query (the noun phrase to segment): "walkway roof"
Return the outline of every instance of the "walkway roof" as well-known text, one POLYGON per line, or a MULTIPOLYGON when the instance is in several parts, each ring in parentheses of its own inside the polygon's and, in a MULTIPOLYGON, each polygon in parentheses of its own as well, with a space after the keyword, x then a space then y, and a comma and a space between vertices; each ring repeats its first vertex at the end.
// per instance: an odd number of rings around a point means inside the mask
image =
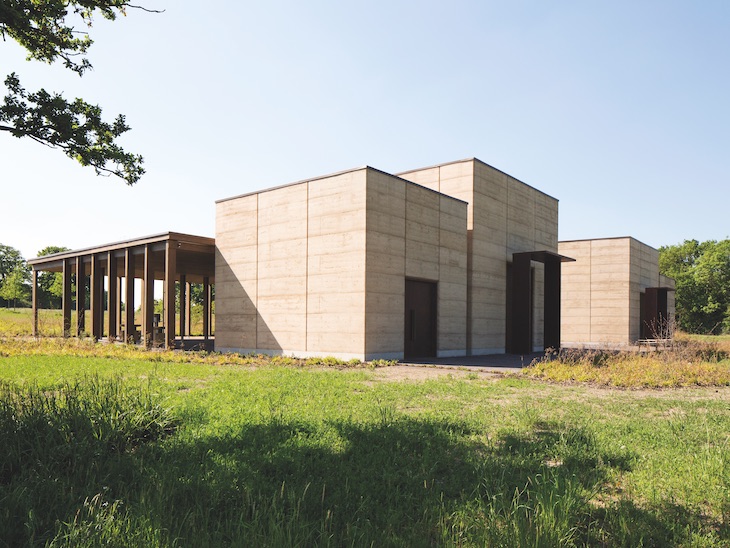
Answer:
MULTIPOLYGON (((142 255, 148 246, 152 254, 154 263, 153 267, 156 279, 161 279, 164 262, 164 253, 161 257, 159 252, 164 252, 167 242, 175 242, 177 246, 177 272, 187 275, 188 281, 194 283, 202 281, 202 277, 208 277, 213 284, 215 273, 215 239, 211 238, 174 232, 168 232, 160 234, 125 240, 98 246, 62 252, 31 259, 26 262, 35 270, 40 271, 62 272, 64 260, 74 260, 78 259, 85 263, 91 262, 92 256, 111 253, 112 257, 122 260, 127 250, 134 255, 142 255)), ((138 264, 135 269, 140 270, 142 265, 138 264)))

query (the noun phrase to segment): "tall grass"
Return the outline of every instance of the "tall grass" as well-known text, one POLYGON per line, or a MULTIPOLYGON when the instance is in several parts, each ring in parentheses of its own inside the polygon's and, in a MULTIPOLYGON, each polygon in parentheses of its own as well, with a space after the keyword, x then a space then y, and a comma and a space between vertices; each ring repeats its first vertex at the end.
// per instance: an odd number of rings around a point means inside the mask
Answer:
POLYGON ((643 387, 659 388, 697 386, 730 386, 730 350, 726 350, 726 344, 684 337, 678 340, 670 347, 649 352, 586 350, 562 350, 557 353, 549 352, 541 359, 534 362, 521 372, 527 376, 560 382, 587 382, 610 386, 638 388, 643 387))
POLYGON ((55 529, 64 518, 70 522, 78 518, 70 510, 81 505, 88 509, 101 504, 105 507, 109 504, 109 476, 122 471, 119 465, 124 456, 134 452, 141 446, 172 432, 174 423, 169 413, 149 390, 149 386, 135 386, 119 378, 107 379, 89 377, 77 380, 61 382, 51 390, 32 383, 21 385, 0 381, 0 436, 3 446, 0 456, 0 543, 10 546, 41 543, 51 540, 55 529))
POLYGON ((730 354, 730 334, 718 335, 704 335, 690 334, 679 332, 675 336, 675 341, 681 344, 684 343, 708 343, 715 348, 728 354, 730 354))

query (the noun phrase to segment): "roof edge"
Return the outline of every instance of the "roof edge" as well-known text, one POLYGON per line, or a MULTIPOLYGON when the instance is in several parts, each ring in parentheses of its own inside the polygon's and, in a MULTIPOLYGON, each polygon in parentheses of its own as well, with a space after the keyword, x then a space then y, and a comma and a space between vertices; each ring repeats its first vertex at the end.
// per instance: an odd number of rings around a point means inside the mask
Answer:
POLYGON ((373 171, 399 180, 410 185, 414 185, 424 189, 460 202, 469 203, 445 193, 443 193, 429 188, 399 176, 371 166, 367 165, 360 167, 328 174, 317 177, 305 179, 264 189, 222 199, 215 201, 216 204, 237 199, 256 195, 302 184, 309 183, 354 172, 363 171, 373 171))
POLYGON ((333 177, 368 169, 376 169, 366 165, 358 167, 344 170, 336 172, 314 177, 274 186, 255 191, 240 194, 220 199, 215 201, 215 204, 255 195, 267 192, 281 189, 301 184, 333 177))
POLYGON ((215 238, 170 231, 162 233, 117 241, 115 242, 60 252, 33 258, 26 261, 29 265, 39 264, 76 256, 90 254, 102 249, 109 250, 127 247, 131 247, 145 244, 170 240, 191 240, 195 243, 211 245, 215 245, 215 238))
POLYGON ((585 242, 601 241, 612 240, 630 240, 652 249, 658 252, 658 249, 632 236, 613 236, 615 237, 591 238, 576 239, 566 240, 559 240, 558 244, 562 243, 585 242))
POLYGON ((443 167, 445 166, 468 162, 477 162, 504 175, 533 190, 558 202, 559 202, 559 199, 517 178, 510 174, 483 161, 476 157, 472 157, 459 160, 451 161, 414 169, 400 172, 395 175, 403 175, 414 172, 443 167))

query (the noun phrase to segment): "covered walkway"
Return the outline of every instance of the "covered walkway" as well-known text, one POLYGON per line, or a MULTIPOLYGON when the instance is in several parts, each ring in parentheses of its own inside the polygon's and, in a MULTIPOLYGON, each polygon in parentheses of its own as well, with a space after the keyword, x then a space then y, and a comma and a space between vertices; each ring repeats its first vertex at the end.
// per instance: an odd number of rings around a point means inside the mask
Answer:
POLYGON ((215 239, 172 232, 167 233, 35 258, 27 262, 32 268, 33 335, 39 336, 37 294, 38 271, 60 272, 63 276, 62 309, 64 336, 82 336, 86 330, 87 302, 91 336, 98 340, 103 338, 173 348, 177 343, 184 348, 186 336, 190 340, 191 306, 191 284, 203 284, 203 346, 212 339, 212 287, 215 281, 215 239), (154 314, 154 280, 161 280, 163 287, 163 314, 154 314), (135 295, 135 280, 141 280, 141 295, 135 295), (72 306, 75 302, 76 324, 71 326, 72 306), (141 306, 140 323, 135 324, 135 310, 141 306), (75 281, 76 289, 72 294, 72 285, 75 281), (176 292, 180 298, 176 304, 176 292))

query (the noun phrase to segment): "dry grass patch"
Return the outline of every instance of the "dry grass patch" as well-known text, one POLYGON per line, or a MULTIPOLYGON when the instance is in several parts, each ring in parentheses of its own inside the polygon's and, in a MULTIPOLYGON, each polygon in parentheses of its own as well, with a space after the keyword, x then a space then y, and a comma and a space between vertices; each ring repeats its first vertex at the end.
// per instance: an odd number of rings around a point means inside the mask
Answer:
POLYGON ((146 349, 140 346, 118 343, 96 342, 91 338, 80 338, 44 337, 36 339, 31 337, 7 337, 0 334, 0 357, 41 355, 66 356, 85 358, 135 359, 161 363, 184 363, 229 366, 279 366, 301 368, 315 368, 319 367, 336 368, 356 368, 387 369, 396 362, 381 360, 370 362, 362 362, 358 360, 342 360, 334 357, 300 358, 288 356, 271 356, 260 354, 243 354, 200 351, 185 351, 157 349, 146 349))
POLYGON ((524 369, 522 373, 530 377, 556 382, 582 382, 608 386, 628 388, 669 388, 699 386, 730 386, 730 361, 728 352, 717 343, 685 338, 677 341, 671 348, 649 352, 624 352, 565 350, 555 354, 549 354, 524 369))

